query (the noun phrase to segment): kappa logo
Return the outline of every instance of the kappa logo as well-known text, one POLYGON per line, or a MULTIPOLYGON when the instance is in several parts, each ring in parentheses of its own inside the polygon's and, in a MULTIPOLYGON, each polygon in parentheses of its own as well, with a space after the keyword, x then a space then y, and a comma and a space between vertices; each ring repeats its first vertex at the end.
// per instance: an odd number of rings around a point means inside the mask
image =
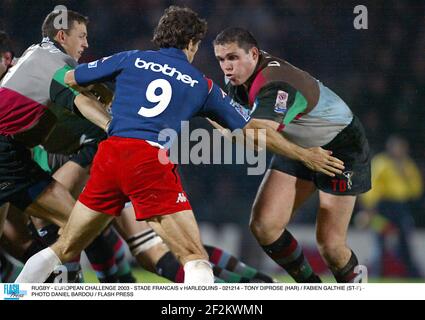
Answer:
POLYGON ((278 92, 276 98, 274 112, 283 114, 284 113, 287 111, 287 103, 289 95, 288 93, 282 90, 278 90, 278 92))
POLYGON ((184 193, 178 193, 178 197, 177 198, 176 203, 182 203, 187 202, 187 198, 184 193))

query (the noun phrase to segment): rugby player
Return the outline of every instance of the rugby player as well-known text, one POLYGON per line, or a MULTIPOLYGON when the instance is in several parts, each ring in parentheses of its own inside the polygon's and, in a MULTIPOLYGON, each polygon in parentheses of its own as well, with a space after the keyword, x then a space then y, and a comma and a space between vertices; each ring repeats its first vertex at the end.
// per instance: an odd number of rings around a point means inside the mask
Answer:
POLYGON ((48 20, 55 18, 49 15, 43 25, 43 33, 45 37, 42 43, 34 45, 27 49, 16 65, 7 72, 2 81, 0 88, 0 165, 1 170, 0 179, 0 206, 9 202, 29 214, 44 218, 60 226, 65 224, 75 201, 65 187, 53 179, 38 166, 31 158, 30 148, 44 142, 54 127, 57 117, 54 112, 80 112, 101 127, 106 128, 108 120, 106 120, 107 113, 100 103, 68 88, 60 81, 60 77, 67 69, 75 66, 82 53, 87 47, 87 31, 86 27, 87 19, 78 13, 68 11, 68 20, 71 28, 67 30, 61 30, 57 33, 56 44, 48 36, 51 30, 44 28, 51 25, 48 20), (99 114, 103 117, 100 121, 99 114))
POLYGON ((311 167, 295 159, 279 155, 275 155, 260 187, 253 206, 250 227, 253 234, 266 253, 298 282, 319 282, 320 278, 314 273, 304 255, 300 246, 292 234, 287 230, 287 226, 297 209, 317 190, 319 191, 319 209, 317 215, 316 238, 320 253, 339 283, 354 281, 356 277, 354 270, 358 263, 356 256, 346 243, 348 227, 357 195, 369 190, 371 186, 369 146, 362 126, 359 120, 341 98, 319 81, 306 72, 295 67, 285 61, 260 50, 256 40, 247 30, 239 28, 228 28, 219 33, 213 43, 216 57, 228 82, 227 90, 230 97, 250 109, 250 115, 255 119, 263 119, 272 128, 294 143, 306 148, 322 147, 333 151, 333 155, 344 161, 345 170, 333 177, 322 172, 313 172, 311 167))
MULTIPOLYGON (((200 241, 199 231, 188 200, 183 190, 174 164, 162 165, 157 158, 162 146, 158 136, 162 129, 169 128, 179 132, 181 121, 187 120, 196 115, 208 116, 214 121, 232 130, 238 128, 247 127, 250 118, 237 106, 211 81, 190 65, 206 30, 206 22, 189 9, 172 6, 165 11, 155 31, 154 42, 160 47, 159 51, 132 51, 124 52, 79 66, 65 75, 65 83, 82 86, 111 79, 116 79, 116 94, 112 107, 113 118, 109 131, 110 138, 101 143, 92 168, 90 178, 74 209, 70 219, 58 241, 52 246, 40 252, 29 260, 16 282, 42 282, 53 268, 79 253, 123 209, 125 202, 132 200, 137 220, 147 220, 150 225, 165 242, 185 269, 185 283, 212 283, 214 279, 208 256, 200 241)), ((271 130, 272 146, 284 153, 291 151, 301 158, 307 158, 321 170, 327 168, 331 171, 340 172, 341 162, 324 151, 322 153, 307 151, 287 142, 271 130)))

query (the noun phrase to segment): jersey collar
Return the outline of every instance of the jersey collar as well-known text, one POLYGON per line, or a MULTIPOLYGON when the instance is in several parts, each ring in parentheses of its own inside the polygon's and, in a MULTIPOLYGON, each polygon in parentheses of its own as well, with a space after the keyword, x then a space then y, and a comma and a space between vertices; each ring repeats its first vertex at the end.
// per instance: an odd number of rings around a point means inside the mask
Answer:
POLYGON ((165 55, 171 56, 183 60, 188 61, 187 57, 184 52, 180 49, 172 47, 168 48, 160 48, 159 52, 165 55))
POLYGON ((60 43, 54 40, 52 40, 48 37, 44 37, 41 42, 41 44, 45 44, 45 43, 53 45, 62 52, 66 54, 67 54, 65 50, 60 44, 60 43))
POLYGON ((264 60, 265 62, 265 57, 267 54, 267 53, 261 50, 259 53, 259 58, 257 62, 257 64, 252 75, 251 75, 245 83, 248 89, 247 91, 249 91, 251 87, 252 83, 253 83, 257 76, 265 67, 264 60))

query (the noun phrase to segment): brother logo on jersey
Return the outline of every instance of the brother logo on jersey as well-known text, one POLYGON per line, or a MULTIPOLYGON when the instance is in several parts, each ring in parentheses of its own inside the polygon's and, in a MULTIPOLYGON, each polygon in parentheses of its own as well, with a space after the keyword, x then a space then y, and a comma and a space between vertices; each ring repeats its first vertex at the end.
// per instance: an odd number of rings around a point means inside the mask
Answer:
POLYGON ((190 84, 191 87, 194 87, 194 85, 199 82, 197 80, 193 80, 191 76, 182 73, 174 68, 172 68, 167 64, 162 65, 157 63, 149 62, 144 61, 143 59, 137 58, 135 62, 135 67, 142 69, 148 70, 149 69, 154 72, 159 72, 170 77, 176 76, 176 79, 186 84, 190 84))

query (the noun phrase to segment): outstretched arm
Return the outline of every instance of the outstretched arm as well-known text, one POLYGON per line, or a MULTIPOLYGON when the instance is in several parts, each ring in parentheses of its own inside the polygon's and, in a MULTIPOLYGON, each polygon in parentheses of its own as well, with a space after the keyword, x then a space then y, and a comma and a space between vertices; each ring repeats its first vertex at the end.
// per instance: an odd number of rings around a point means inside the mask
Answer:
MULTIPOLYGON (((344 167, 342 161, 336 158, 331 156, 332 152, 321 148, 322 147, 303 148, 293 143, 286 139, 277 131, 278 123, 274 121, 261 119, 251 119, 249 123, 244 127, 244 131, 246 139, 250 137, 254 138, 253 144, 257 146, 260 145, 266 145, 267 149, 273 153, 285 156, 289 158, 303 162, 305 166, 312 170, 323 173, 332 177, 336 174, 341 174, 344 167), (258 129, 265 129, 266 135, 256 134, 247 134, 247 130, 253 130, 258 131, 258 129)), ((211 124, 218 129, 225 135, 229 131, 225 129, 217 123, 209 119, 208 119, 211 124)))
POLYGON ((83 94, 81 94, 75 97, 74 103, 84 117, 93 123, 106 131, 108 130, 109 125, 111 121, 111 117, 105 108, 103 104, 98 101, 83 94))

